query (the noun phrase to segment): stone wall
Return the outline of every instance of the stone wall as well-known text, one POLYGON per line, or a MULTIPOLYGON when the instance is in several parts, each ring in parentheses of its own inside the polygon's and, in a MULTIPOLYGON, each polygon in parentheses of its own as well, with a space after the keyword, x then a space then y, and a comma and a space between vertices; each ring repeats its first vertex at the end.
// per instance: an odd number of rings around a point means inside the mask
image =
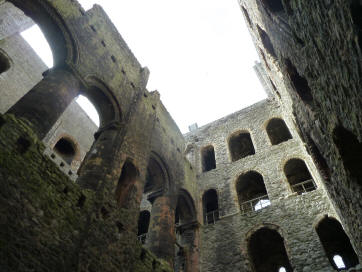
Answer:
POLYGON ((361 123, 362 118, 360 90, 361 86, 361 24, 360 20, 361 6, 360 1, 315 1, 311 4, 304 1, 294 0, 292 1, 273 1, 281 4, 278 10, 273 9, 264 1, 240 1, 240 5, 263 64, 271 81, 274 85, 274 93, 281 95, 279 99, 286 113, 293 117, 303 141, 307 144, 316 164, 324 174, 324 181, 328 194, 334 205, 361 261, 362 251, 361 195, 362 191, 359 167, 355 166, 362 158, 361 145, 362 140, 361 123))
POLYGON ((276 226, 284 238, 290 261, 295 271, 331 271, 332 267, 327 259, 314 227, 323 215, 337 216, 327 196, 320 176, 318 172, 294 128, 290 119, 282 113, 282 109, 275 100, 264 100, 254 105, 202 127, 196 131, 188 133, 186 137, 188 144, 192 146, 192 154, 189 158, 194 168, 198 169, 198 212, 202 213, 202 194, 209 189, 216 189, 219 198, 220 220, 213 225, 202 225, 201 230, 201 271, 251 271, 249 264, 246 240, 251 233, 261 226, 276 226), (236 181, 239 175, 251 170, 255 170, 263 176, 271 205, 258 211, 241 215, 236 190, 236 181), (290 158, 300 158, 305 162, 317 186, 317 190, 301 195, 292 192, 283 170, 284 165, 290 158), (256 154, 248 156, 237 161, 231 162, 227 140, 232 133, 239 130, 248 131, 251 135, 256 154), (268 121, 274 117, 279 117, 284 119, 288 125, 293 138, 277 145, 271 145, 265 128, 268 121), (210 144, 214 145, 216 161, 216 168, 207 172, 201 172, 201 148, 210 144))
POLYGON ((2 245, 0 252, 1 259, 0 264, 1 271, 63 271, 156 271, 163 272, 172 270, 163 262, 158 260, 138 243, 131 222, 132 212, 118 207, 111 192, 104 191, 100 194, 89 190, 83 190, 76 184, 67 178, 50 159, 43 155, 45 147, 32 132, 26 124, 10 116, 0 117, 0 164, 1 194, 0 199, 2 212, 0 238, 2 245), (107 206, 107 214, 103 211, 107 206))

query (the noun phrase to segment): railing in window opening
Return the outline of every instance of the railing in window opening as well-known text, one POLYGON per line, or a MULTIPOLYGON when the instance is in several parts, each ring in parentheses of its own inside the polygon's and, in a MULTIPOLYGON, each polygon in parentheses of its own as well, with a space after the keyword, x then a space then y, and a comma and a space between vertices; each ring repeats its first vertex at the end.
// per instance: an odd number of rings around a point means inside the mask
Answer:
POLYGON ((316 186, 313 179, 309 179, 309 180, 304 181, 297 184, 291 186, 293 192, 295 192, 299 195, 301 195, 314 190, 316 189, 316 186))
POLYGON ((141 244, 145 244, 147 237, 147 233, 145 233, 138 236, 138 241, 142 242, 141 243, 141 244))
POLYGON ((215 224, 216 221, 219 220, 219 211, 218 209, 207 213, 206 212, 205 219, 205 225, 214 224, 215 224))
POLYGON ((266 195, 259 197, 242 203, 240 204, 240 208, 241 214, 244 214, 250 212, 259 210, 264 208, 270 205, 271 204, 269 199, 268 195, 266 195))

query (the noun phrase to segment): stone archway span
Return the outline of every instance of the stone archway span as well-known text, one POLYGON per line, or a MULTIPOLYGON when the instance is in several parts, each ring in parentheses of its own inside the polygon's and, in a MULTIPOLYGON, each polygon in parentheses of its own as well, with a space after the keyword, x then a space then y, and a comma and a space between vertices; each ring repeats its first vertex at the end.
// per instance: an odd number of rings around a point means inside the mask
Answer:
POLYGON ((78 60, 78 53, 76 39, 66 21, 70 17, 77 17, 81 16, 81 8, 79 4, 74 2, 70 5, 68 1, 60 0, 50 1, 52 0, 7 0, 21 10, 35 22, 41 29, 52 51, 54 62, 54 68, 66 64, 75 64, 78 60))

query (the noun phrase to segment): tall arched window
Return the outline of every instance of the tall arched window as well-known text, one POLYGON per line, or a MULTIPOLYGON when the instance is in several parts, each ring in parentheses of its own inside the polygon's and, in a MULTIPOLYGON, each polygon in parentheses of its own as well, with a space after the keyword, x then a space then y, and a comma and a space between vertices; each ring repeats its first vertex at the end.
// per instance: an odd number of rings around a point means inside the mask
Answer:
POLYGON ((214 224, 218 219, 219 221, 219 213, 218 198, 216 190, 212 189, 210 189, 204 193, 202 200, 203 200, 204 224, 214 224))
POLYGON ((333 140, 337 148, 342 160, 344 167, 350 174, 354 178, 362 185, 362 169, 361 165, 362 157, 362 144, 354 134, 340 125, 333 130, 333 140))
POLYGON ((260 174, 254 171, 250 171, 241 175, 238 179, 236 183, 236 187, 241 213, 245 213, 251 211, 255 211, 261 209, 270 205, 269 198, 265 186, 263 178, 260 174))
POLYGON ((284 11, 284 8, 281 0, 262 0, 263 4, 273 13, 280 12, 284 11))
POLYGON ((236 161, 247 156, 255 154, 255 150, 252 142, 250 134, 247 132, 238 132, 232 134, 229 139, 229 150, 231 157, 231 161, 236 161))
POLYGON ((139 173, 138 169, 129 161, 127 159, 122 168, 121 175, 118 182, 116 190, 116 199, 121 206, 123 206, 126 202, 132 188, 139 177, 139 173))
POLYGON ((303 194, 307 192, 312 191, 316 189, 316 186, 313 179, 312 178, 306 165, 303 160, 299 159, 291 159, 285 164, 284 168, 284 172, 291 187, 292 191, 297 193, 299 194, 303 194))
POLYGON ((138 223, 138 240, 143 244, 145 244, 148 230, 150 221, 150 212, 146 210, 142 211, 141 211, 139 216, 138 223))
POLYGON ((62 138, 58 140, 54 147, 54 151, 68 164, 70 165, 74 159, 74 158, 76 154, 76 146, 74 142, 68 137, 62 137, 62 138))
POLYGON ((272 118, 268 123, 266 129, 267 133, 272 144, 272 145, 276 145, 280 143, 288 140, 292 138, 288 128, 283 120, 279 118, 272 118))
POLYGON ((285 248, 284 241, 283 237, 275 230, 274 230, 265 227, 258 230, 252 234, 248 242, 248 247, 249 255, 252 261, 253 267, 254 265, 255 272, 265 272, 278 271, 291 272, 292 268, 285 248))
POLYGON ((197 248, 198 244, 196 237, 196 228, 197 224, 196 213, 194 202, 190 194, 185 190, 181 189, 177 199, 177 203, 175 216, 176 230, 176 241, 175 252, 174 271, 177 272, 188 271, 192 271, 197 270, 197 265, 193 262, 193 258, 198 258, 199 257, 197 248))
POLYGON ((7 56, 0 51, 0 74, 4 73, 5 72, 10 69, 10 62, 7 56))
POLYGON ((202 168, 203 172, 206 172, 216 168, 216 165, 214 147, 211 145, 208 146, 203 148, 201 152, 202 160, 202 168))
POLYGON ((257 25, 258 32, 262 43, 264 47, 269 54, 275 58, 277 57, 272 43, 268 35, 263 29, 258 26, 257 25))
POLYGON ((286 67, 286 71, 291 81, 294 88, 301 100, 308 104, 312 103, 313 99, 312 92, 309 86, 307 79, 299 74, 298 70, 296 68, 289 59, 285 60, 286 67))
POLYGON ((327 256, 332 266, 337 270, 348 269, 357 265, 359 262, 358 258, 352 246, 348 237, 344 231, 340 223, 336 219, 328 217, 325 217, 318 225, 316 228, 319 238, 322 244, 327 256), (342 264, 345 266, 343 268, 342 264))

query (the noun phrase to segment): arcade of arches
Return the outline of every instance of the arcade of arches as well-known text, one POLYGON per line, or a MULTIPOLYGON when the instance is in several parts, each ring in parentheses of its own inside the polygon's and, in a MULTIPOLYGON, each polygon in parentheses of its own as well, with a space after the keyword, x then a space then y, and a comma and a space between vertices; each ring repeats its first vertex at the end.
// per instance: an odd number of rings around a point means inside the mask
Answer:
MULTIPOLYGON (((85 11, 77 1, 58 0, 0 1, 0 21, 5 23, 0 29, 0 95, 9 101, 0 101, 0 225, 0 271, 97 271, 208 272, 217 271, 278 272, 326 271, 350 269, 362 272, 361 195, 361 119, 358 73, 362 68, 354 59, 360 59, 360 20, 346 3, 341 10, 335 2, 327 8, 317 0, 314 8, 294 1, 239 1, 249 29, 263 61, 254 67, 269 98, 183 135, 162 102, 157 91, 149 92, 146 87, 149 75, 149 69, 141 65, 99 5, 85 11), (18 33, 35 23, 43 32, 53 53, 54 67, 47 70, 18 33), (80 95, 84 95, 94 106, 99 115, 99 127, 95 126, 78 106, 71 104, 80 95), (325 37, 310 29, 317 21, 325 37), (303 40, 312 33, 318 44, 303 40), (335 46, 331 50, 330 43, 342 36, 344 41, 334 41, 335 46), (340 63, 337 52, 343 52, 344 61, 340 63), (332 37, 326 25, 339 35, 332 37), (340 75, 341 65, 349 66, 340 75), (335 22, 330 18, 339 18, 343 23, 335 22)), ((351 4, 358 11, 358 2, 351 4)))

